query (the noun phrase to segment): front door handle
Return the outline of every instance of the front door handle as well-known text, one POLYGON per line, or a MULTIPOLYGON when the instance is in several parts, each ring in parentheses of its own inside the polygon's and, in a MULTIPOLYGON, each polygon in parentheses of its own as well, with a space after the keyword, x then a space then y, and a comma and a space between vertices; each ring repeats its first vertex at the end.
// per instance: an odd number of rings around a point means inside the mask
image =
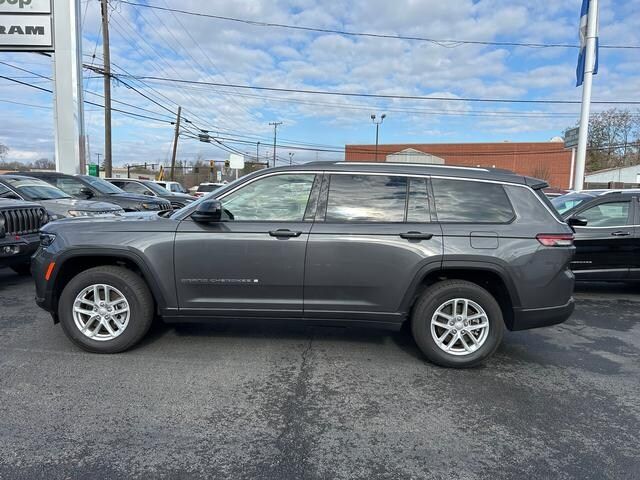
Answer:
POLYGON ((630 234, 630 232, 626 231, 616 231, 611 233, 612 236, 629 236, 630 234))
POLYGON ((432 238, 434 234, 430 233, 424 233, 416 231, 408 231, 410 232, 401 233, 400 236, 401 238, 415 240, 428 240, 432 238))
POLYGON ((279 230, 275 230, 269 231, 269 235, 273 237, 286 238, 296 237, 300 236, 302 232, 300 231, 292 231, 288 229, 277 229, 279 230))

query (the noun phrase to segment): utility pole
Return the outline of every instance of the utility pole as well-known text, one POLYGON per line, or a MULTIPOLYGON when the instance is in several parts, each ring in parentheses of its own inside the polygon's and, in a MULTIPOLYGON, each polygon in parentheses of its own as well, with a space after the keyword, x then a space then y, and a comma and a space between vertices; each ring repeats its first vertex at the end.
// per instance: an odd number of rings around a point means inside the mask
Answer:
POLYGON ((96 153, 97 157, 98 169, 100 168, 100 158, 101 154, 98 152, 96 153))
POLYGON ((258 141, 256 145, 256 162, 259 162, 259 150, 260 142, 258 141))
POLYGON ((105 146, 104 158, 105 166, 105 177, 112 177, 112 143, 111 120, 111 88, 110 57, 109 31, 108 20, 108 0, 101 0, 103 44, 104 96, 105 146))
POLYGON ((170 177, 171 181, 174 181, 174 174, 176 158, 177 150, 177 146, 179 135, 180 124, 181 116, 181 106, 178 106, 177 116, 175 130, 173 148, 172 154, 171 169, 170 177))
POLYGON ((274 126, 274 131, 273 152, 273 167, 275 167, 276 163, 276 147, 277 131, 277 127, 283 123, 284 122, 270 122, 269 124, 270 126, 274 126))
POLYGON ((289 152, 290 167, 292 164, 293 166, 293 156, 296 154, 293 152, 289 152))
POLYGON ((379 121, 376 121, 376 115, 372 113, 371 118, 373 122, 376 126, 376 134, 375 155, 375 160, 377 163, 378 159, 378 145, 379 131, 379 127, 383 122, 383 121, 386 116, 386 114, 382 114, 379 121))

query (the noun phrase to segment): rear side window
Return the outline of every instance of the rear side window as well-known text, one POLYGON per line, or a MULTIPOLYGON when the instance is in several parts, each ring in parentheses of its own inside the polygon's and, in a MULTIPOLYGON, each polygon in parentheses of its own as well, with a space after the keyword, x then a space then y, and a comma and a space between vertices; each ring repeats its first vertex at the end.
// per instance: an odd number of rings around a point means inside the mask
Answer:
POLYGON ((462 180, 434 179, 431 180, 434 192, 438 220, 442 222, 455 223, 509 223, 515 216, 512 206, 502 185, 494 183, 462 180))
POLYGON ((330 222, 404 222, 407 194, 407 178, 399 176, 373 175, 346 175, 331 175, 330 180, 326 214, 325 221, 330 222))

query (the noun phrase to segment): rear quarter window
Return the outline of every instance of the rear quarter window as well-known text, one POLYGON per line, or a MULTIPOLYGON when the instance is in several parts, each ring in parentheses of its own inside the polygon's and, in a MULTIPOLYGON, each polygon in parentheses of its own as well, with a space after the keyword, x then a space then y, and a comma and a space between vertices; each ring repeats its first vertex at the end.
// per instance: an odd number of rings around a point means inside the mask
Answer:
POLYGON ((432 184, 438 221, 446 223, 495 223, 499 224, 511 222, 515 217, 514 210, 502 185, 497 183, 482 182, 470 180, 455 180, 432 178, 432 184))

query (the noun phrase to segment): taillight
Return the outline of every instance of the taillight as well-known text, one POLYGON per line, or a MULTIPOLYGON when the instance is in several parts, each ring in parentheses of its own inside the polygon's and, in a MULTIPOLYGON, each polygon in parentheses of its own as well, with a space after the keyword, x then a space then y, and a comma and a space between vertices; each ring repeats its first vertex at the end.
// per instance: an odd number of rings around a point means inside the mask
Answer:
POLYGON ((563 247, 572 246, 574 241, 574 234, 539 234, 535 237, 542 245, 550 247, 563 247))

